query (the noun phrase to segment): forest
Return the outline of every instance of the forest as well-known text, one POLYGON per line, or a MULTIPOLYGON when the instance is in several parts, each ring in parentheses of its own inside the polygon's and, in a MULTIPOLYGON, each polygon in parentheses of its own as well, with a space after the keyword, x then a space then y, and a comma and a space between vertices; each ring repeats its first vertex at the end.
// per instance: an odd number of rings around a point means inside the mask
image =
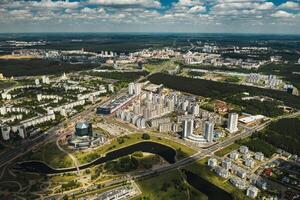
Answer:
POLYGON ((282 119, 278 121, 271 124, 267 129, 264 134, 260 134, 260 138, 278 148, 280 148, 290 153, 300 155, 300 136, 299 132, 300 128, 300 120, 296 118, 292 118, 294 119, 282 119))
POLYGON ((221 99, 226 101, 228 97, 230 97, 246 92, 250 93, 250 95, 256 95, 267 96, 278 100, 284 102, 284 104, 295 108, 300 109, 300 97, 291 95, 285 92, 267 89, 258 88, 249 86, 245 86, 228 83, 224 83, 207 80, 190 78, 177 76, 168 75, 168 74, 157 73, 152 75, 148 77, 148 80, 156 84, 162 84, 166 87, 177 90, 201 96, 214 98, 221 99))

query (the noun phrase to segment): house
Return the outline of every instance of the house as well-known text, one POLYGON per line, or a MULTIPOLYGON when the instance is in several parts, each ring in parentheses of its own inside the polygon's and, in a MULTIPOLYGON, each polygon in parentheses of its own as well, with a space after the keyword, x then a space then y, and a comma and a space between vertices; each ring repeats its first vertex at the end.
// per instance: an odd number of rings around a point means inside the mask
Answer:
POLYGON ((217 167, 217 159, 213 158, 210 158, 208 161, 208 166, 214 168, 216 165, 217 167))
POLYGON ((231 169, 231 160, 227 159, 225 159, 224 161, 223 159, 221 166, 222 164, 222 168, 223 167, 227 170, 231 169))
POLYGON ((237 160, 239 156, 239 153, 236 151, 234 151, 230 153, 230 158, 234 160, 237 160))
POLYGON ((245 160, 245 165, 251 168, 253 168, 255 164, 255 161, 251 158, 245 160))
POLYGON ((218 166, 216 166, 215 170, 218 175, 223 178, 228 178, 229 177, 229 173, 228 170, 225 169, 225 168, 218 166))
POLYGON ((253 186, 251 186, 247 189, 246 194, 247 196, 253 199, 257 197, 258 193, 259 190, 255 187, 253 186))
POLYGON ((254 157, 255 157, 256 160, 263 161, 264 159, 264 154, 261 152, 256 152, 254 157))
POLYGON ((246 146, 241 146, 239 149, 240 152, 244 154, 248 153, 249 151, 248 147, 246 146))

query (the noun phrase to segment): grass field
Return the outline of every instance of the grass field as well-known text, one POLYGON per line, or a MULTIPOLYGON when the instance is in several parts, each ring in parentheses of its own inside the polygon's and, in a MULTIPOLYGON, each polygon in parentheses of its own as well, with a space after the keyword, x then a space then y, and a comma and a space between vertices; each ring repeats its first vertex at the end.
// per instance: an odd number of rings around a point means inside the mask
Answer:
POLYGON ((235 143, 231 144, 231 145, 224 148, 214 153, 216 156, 222 157, 227 154, 234 150, 238 149, 240 145, 235 143))
POLYGON ((143 194, 133 200, 140 200, 144 199, 151 200, 165 200, 169 199, 176 200, 182 200, 186 199, 195 200, 208 200, 207 196, 201 193, 187 184, 183 178, 179 170, 175 170, 164 174, 149 178, 144 179, 137 182, 143 194))
POLYGON ((149 63, 144 65, 144 68, 148 71, 152 73, 155 73, 163 71, 174 70, 176 66, 176 65, 173 61, 169 60, 165 60, 167 61, 161 61, 157 63, 151 63, 153 64, 149 63))
POLYGON ((5 89, 11 87, 16 84, 14 81, 4 80, 0 80, 0 89, 5 89))
POLYGON ((26 154, 25 157, 22 157, 22 161, 30 160, 34 160, 43 161, 45 162, 52 167, 57 168, 62 168, 71 167, 73 166, 73 162, 69 156, 63 152, 59 150, 54 142, 52 143, 48 143, 43 146, 37 150, 33 152, 32 151, 26 154))
MULTIPOLYGON (((120 137, 123 138, 123 142, 119 143, 117 139, 114 139, 111 143, 104 146, 102 146, 95 150, 82 151, 78 151, 73 154, 77 157, 77 158, 81 164, 83 164, 91 161, 103 155, 108 152, 140 142, 145 141, 141 137, 143 136, 140 134, 131 134, 133 135, 125 136, 120 137)), ((179 160, 184 158, 197 152, 194 151, 194 150, 188 147, 173 141, 158 137, 152 134, 150 134, 151 139, 146 141, 153 141, 173 147, 177 152, 177 159, 179 160)))

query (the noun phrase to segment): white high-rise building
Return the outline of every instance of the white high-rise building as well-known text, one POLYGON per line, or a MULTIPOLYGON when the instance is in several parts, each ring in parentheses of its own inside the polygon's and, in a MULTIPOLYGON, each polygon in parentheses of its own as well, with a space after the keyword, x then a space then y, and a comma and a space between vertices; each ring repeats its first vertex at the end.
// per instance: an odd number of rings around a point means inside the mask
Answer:
POLYGON ((134 92, 137 96, 138 95, 141 93, 141 84, 140 83, 136 83, 135 85, 134 83, 134 92))
POLYGON ((192 106, 192 114, 196 116, 198 116, 200 112, 200 108, 198 104, 196 104, 192 106))
POLYGON ((205 138, 208 142, 212 142, 213 138, 214 130, 214 124, 208 121, 206 121, 204 127, 204 132, 205 138))
POLYGON ((183 123, 183 138, 187 138, 189 136, 193 134, 194 122, 194 120, 192 119, 186 119, 183 123))
POLYGON ((134 93, 134 84, 132 81, 130 84, 129 82, 128 89, 128 93, 131 95, 135 94, 134 93))
POLYGON ((230 133, 234 133, 238 131, 238 114, 236 113, 229 113, 228 118, 227 125, 227 129, 230 133))

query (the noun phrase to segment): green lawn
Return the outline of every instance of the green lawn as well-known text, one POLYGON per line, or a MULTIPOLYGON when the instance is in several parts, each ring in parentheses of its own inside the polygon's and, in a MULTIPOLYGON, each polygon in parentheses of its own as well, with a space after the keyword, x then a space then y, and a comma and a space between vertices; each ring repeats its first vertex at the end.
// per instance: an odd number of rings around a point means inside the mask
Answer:
POLYGON ((1 80, 0 83, 0 89, 5 89, 10 87, 16 84, 16 82, 8 80, 1 80))
MULTIPOLYGON (((122 140, 114 139, 111 143, 104 146, 102 146, 95 150, 79 151, 74 152, 74 154, 82 165, 83 164, 89 162, 90 162, 95 159, 106 154, 107 152, 115 150, 140 142, 144 141, 146 141, 141 138, 143 134, 130 134, 132 135, 118 137, 120 138, 124 138, 122 140)), ((152 141, 156 142, 173 147, 177 152, 177 159, 180 160, 186 157, 195 153, 197 152, 186 146, 173 141, 158 137, 152 134, 150 134, 150 140, 146 140, 148 141, 152 141)))
POLYGON ((216 156, 222 157, 227 154, 234 150, 238 149, 240 145, 235 143, 231 144, 231 145, 224 148, 216 152, 215 153, 216 156))
POLYGON ((183 200, 187 199, 196 200, 208 200, 207 196, 201 193, 187 184, 185 180, 182 177, 179 170, 174 170, 165 174, 164 174, 138 181, 137 183, 142 191, 142 195, 138 197, 134 198, 134 200, 140 200, 144 199, 151 200, 166 200, 170 199, 175 200, 183 200))
POLYGON ((73 166, 73 162, 69 156, 65 153, 61 151, 57 148, 56 143, 52 142, 53 143, 48 143, 41 147, 37 150, 33 152, 34 151, 32 151, 28 153, 23 157, 22 156, 22 161, 29 160, 37 160, 46 162, 46 163, 52 167, 57 168, 62 168, 71 167, 73 166))
POLYGON ((160 72, 166 70, 166 71, 169 70, 174 70, 177 65, 172 61, 171 60, 167 60, 165 61, 161 61, 157 63, 145 64, 144 63, 144 68, 148 71, 152 73, 160 72))

